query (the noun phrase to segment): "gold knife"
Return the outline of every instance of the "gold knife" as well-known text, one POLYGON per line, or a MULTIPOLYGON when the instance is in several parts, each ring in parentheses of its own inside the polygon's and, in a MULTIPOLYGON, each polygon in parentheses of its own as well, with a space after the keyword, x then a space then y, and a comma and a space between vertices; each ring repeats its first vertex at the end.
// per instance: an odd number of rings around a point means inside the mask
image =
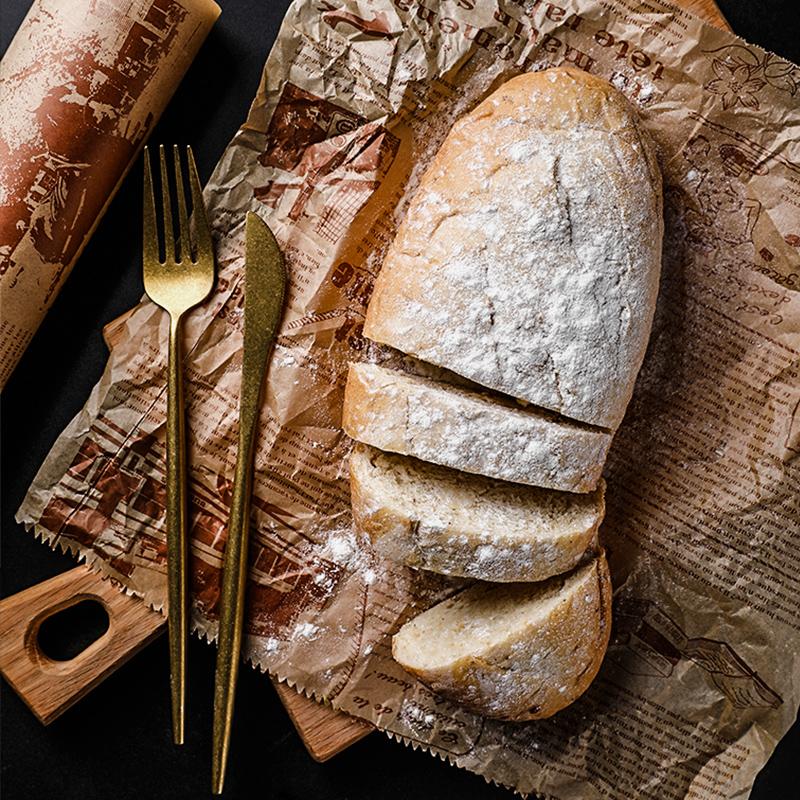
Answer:
POLYGON ((247 551, 253 464, 253 446, 259 412, 261 391, 267 363, 282 313, 285 284, 285 266, 279 247, 270 229, 257 214, 249 211, 246 218, 243 362, 237 459, 223 567, 214 702, 212 781, 214 795, 222 792, 228 754, 236 683, 241 649, 247 564, 247 551))

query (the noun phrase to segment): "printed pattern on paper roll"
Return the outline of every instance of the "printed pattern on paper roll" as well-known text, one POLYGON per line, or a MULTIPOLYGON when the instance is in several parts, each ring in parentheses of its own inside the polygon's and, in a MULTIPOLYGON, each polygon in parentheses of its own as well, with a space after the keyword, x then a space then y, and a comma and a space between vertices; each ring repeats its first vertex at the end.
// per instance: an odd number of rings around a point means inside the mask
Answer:
POLYGON ((0 387, 4 385, 56 296, 124 176, 162 112, 221 10, 212 0, 36 0, 2 60, 3 90, 0 106, 0 270, 2 321, 0 328, 0 387))

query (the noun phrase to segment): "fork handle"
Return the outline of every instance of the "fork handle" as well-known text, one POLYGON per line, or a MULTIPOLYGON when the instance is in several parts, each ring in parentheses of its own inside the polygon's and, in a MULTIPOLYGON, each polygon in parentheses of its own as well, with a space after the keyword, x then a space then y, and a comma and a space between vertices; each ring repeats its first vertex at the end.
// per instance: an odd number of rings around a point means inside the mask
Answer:
POLYGON ((186 667, 186 656, 188 633, 188 567, 185 426, 183 403, 182 365, 180 341, 181 315, 171 315, 168 362, 167 421, 167 504, 166 513, 168 592, 168 629, 170 664, 173 737, 176 744, 183 744, 184 738, 186 667))

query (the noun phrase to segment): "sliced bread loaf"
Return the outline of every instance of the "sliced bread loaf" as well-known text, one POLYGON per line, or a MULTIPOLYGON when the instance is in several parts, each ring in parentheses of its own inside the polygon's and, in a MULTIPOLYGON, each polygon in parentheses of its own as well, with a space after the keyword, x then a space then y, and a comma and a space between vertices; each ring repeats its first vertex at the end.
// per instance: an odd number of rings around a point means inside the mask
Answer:
POLYGON ((350 457, 351 497, 355 527, 367 535, 378 553, 401 564, 445 574, 498 582, 539 581, 571 570, 589 553, 598 550, 598 528, 604 514, 604 481, 592 493, 576 494, 522 485, 469 474, 357 443, 350 457))
POLYGON ((564 576, 537 583, 491 584, 479 582, 431 608, 405 624, 393 638, 393 654, 398 663, 441 696, 476 713, 499 719, 521 721, 548 717, 570 704, 586 690, 599 669, 610 635, 611 584, 605 555, 601 555, 564 576))
POLYGON ((612 437, 611 432, 569 420, 551 412, 521 405, 506 398, 481 394, 448 384, 366 363, 355 363, 350 366, 344 399, 343 430, 355 440, 392 452, 413 456, 432 463, 498 479, 571 492, 591 492, 597 487, 612 437))

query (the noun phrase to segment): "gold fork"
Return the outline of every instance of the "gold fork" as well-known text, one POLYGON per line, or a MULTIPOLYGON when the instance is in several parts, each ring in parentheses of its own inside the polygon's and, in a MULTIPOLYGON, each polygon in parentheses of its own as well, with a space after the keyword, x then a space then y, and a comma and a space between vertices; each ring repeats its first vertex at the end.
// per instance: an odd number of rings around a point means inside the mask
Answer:
POLYGON ((167 397, 167 503, 166 513, 168 594, 168 626, 170 661, 173 736, 176 744, 183 744, 184 734, 186 666, 186 650, 188 634, 188 552, 185 439, 180 337, 184 313, 207 299, 213 286, 215 269, 212 238, 192 151, 187 146, 187 160, 194 221, 195 253, 191 252, 189 223, 178 146, 173 147, 180 240, 175 242, 165 151, 163 145, 159 148, 163 213, 164 259, 161 259, 149 151, 144 148, 144 201, 143 266, 144 288, 151 300, 168 312, 170 319, 167 397))

